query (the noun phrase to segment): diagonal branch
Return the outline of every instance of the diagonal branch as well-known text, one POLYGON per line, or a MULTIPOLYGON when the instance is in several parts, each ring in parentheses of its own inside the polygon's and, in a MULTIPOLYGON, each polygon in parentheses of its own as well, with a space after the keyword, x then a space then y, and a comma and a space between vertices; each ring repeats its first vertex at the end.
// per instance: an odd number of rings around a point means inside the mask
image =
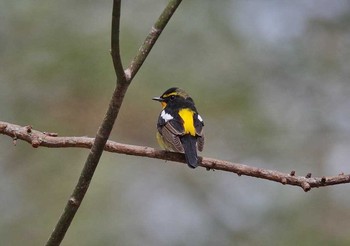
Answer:
POLYGON ((165 11, 155 23, 162 23, 159 27, 159 31, 155 33, 151 32, 146 39, 129 68, 124 72, 121 60, 119 42, 121 0, 113 0, 111 40, 111 53, 117 79, 117 85, 114 91, 105 116, 98 130, 95 138, 92 142, 90 151, 77 184, 71 196, 68 201, 60 218, 46 245, 59 245, 62 241, 86 193, 98 164, 103 151, 121 107, 124 97, 132 79, 135 75, 147 57, 152 47, 174 12, 181 1, 182 0, 171 0, 165 10, 170 9, 172 11, 165 11), (146 42, 151 35, 153 42, 146 42), (134 62, 138 66, 133 66, 134 62))
MULTIPOLYGON (((240 176, 243 175, 264 179, 280 183, 284 185, 300 186, 304 191, 308 191, 312 188, 322 187, 341 184, 350 183, 350 175, 340 174, 338 176, 320 177, 311 178, 310 173, 307 177, 299 176, 295 176, 295 172, 293 171, 289 174, 267 169, 252 167, 247 165, 209 158, 203 157, 200 160, 200 166, 204 167, 208 169, 219 170, 235 173, 240 176)), ((16 140, 19 139, 23 140, 29 143, 35 148, 40 146, 52 148, 66 148, 70 147, 91 148, 94 139, 86 137, 58 137, 57 134, 51 133, 45 133, 34 130, 29 126, 24 127, 0 121, 0 133, 11 137, 16 140)), ((158 150, 148 147, 123 144, 112 141, 107 141, 104 149, 107 151, 116 153, 153 158, 177 162, 186 163, 183 154, 158 150)))
POLYGON ((165 8, 155 23, 152 27, 151 30, 139 50, 139 51, 132 61, 129 67, 125 71, 128 80, 132 80, 140 68, 153 47, 155 43, 165 27, 177 8, 182 0, 171 0, 165 8))

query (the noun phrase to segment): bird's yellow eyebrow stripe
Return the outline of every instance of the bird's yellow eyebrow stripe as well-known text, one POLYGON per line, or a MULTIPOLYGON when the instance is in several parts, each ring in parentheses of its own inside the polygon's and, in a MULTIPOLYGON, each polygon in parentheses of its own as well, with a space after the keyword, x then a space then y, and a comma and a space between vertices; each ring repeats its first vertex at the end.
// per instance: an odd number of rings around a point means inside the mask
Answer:
POLYGON ((196 134, 196 131, 194 125, 193 114, 194 116, 194 111, 188 108, 184 108, 184 109, 179 110, 179 114, 183 121, 183 123, 185 134, 189 134, 193 136, 197 135, 196 134))
POLYGON ((179 94, 177 92, 173 92, 165 95, 162 96, 165 97, 169 97, 174 95, 175 96, 179 94))

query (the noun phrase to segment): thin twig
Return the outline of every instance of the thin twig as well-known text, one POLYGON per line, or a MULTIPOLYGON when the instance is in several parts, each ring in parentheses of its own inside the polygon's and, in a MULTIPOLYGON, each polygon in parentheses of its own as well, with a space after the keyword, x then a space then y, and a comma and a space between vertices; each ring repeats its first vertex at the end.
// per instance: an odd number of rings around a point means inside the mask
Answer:
POLYGON ((165 8, 155 23, 152 27, 151 30, 139 50, 139 51, 132 61, 129 67, 125 71, 126 77, 127 75, 127 80, 132 80, 140 68, 153 47, 155 43, 167 24, 181 2, 183 0, 171 0, 165 8))
POLYGON ((111 54, 113 62, 114 68, 117 78, 117 82, 120 83, 125 83, 126 79, 122 64, 120 50, 120 40, 119 36, 120 28, 120 20, 121 4, 121 0, 117 1, 114 1, 113 6, 112 15, 111 36, 111 54))
MULTIPOLYGON (((145 42, 141 47, 133 62, 141 65, 135 67, 131 65, 128 69, 128 73, 124 72, 121 61, 119 43, 121 0, 113 0, 111 42, 111 53, 117 79, 117 84, 112 96, 107 112, 98 130, 95 138, 92 142, 90 151, 77 184, 71 196, 68 201, 60 218, 46 245, 59 245, 63 239, 86 193, 101 156, 122 104, 125 94, 132 79, 144 61, 147 57, 150 51, 161 32, 161 30, 154 34, 154 42, 149 43, 145 41, 145 42), (126 76, 132 74, 133 76, 126 76)), ((178 4, 170 11, 161 15, 163 25, 160 26, 164 28, 178 5, 178 4)), ((174 2, 180 3, 180 0, 176 1, 172 0, 165 9, 171 8, 168 6, 174 6, 174 2)), ((150 33, 146 39, 146 40, 151 35, 150 33)))
MULTIPOLYGON (((247 165, 204 157, 200 157, 200 166, 209 169, 226 171, 238 174, 239 176, 243 175, 274 181, 286 185, 300 186, 305 192, 310 190, 311 188, 322 187, 341 184, 350 183, 350 175, 341 173, 337 176, 321 177, 313 177, 295 176, 295 171, 292 171, 288 174, 273 170, 269 170, 261 168, 252 167, 247 165)), ((18 139, 23 140, 29 143, 34 147, 65 148, 72 147, 87 148, 91 148, 94 139, 86 137, 58 137, 57 134, 44 133, 39 131, 34 130, 29 126, 24 127, 4 122, 0 122, 0 133, 18 139)), ((148 147, 123 144, 112 141, 107 141, 104 149, 106 151, 136 156, 140 156, 177 162, 186 163, 183 154, 158 150, 148 147)))

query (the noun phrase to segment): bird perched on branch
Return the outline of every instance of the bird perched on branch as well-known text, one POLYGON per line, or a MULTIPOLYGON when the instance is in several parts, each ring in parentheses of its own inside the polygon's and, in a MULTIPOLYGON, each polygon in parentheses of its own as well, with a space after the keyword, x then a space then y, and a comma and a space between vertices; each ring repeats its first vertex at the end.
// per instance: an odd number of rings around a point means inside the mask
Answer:
POLYGON ((173 87, 164 92, 160 97, 154 97, 153 100, 159 101, 161 104, 163 109, 159 116, 157 124, 157 139, 160 146, 166 150, 184 153, 188 166, 195 169, 198 165, 197 149, 202 152, 204 145, 203 125, 204 126, 203 120, 196 110, 194 101, 185 91, 179 88, 173 87))

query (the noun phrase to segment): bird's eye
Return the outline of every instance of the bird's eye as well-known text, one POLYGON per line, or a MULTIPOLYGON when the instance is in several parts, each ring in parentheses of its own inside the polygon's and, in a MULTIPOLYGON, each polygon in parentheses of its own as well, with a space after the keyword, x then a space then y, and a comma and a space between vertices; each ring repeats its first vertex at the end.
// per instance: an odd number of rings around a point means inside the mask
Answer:
POLYGON ((173 94, 171 97, 170 95, 170 100, 174 100, 175 98, 175 96, 173 94))

